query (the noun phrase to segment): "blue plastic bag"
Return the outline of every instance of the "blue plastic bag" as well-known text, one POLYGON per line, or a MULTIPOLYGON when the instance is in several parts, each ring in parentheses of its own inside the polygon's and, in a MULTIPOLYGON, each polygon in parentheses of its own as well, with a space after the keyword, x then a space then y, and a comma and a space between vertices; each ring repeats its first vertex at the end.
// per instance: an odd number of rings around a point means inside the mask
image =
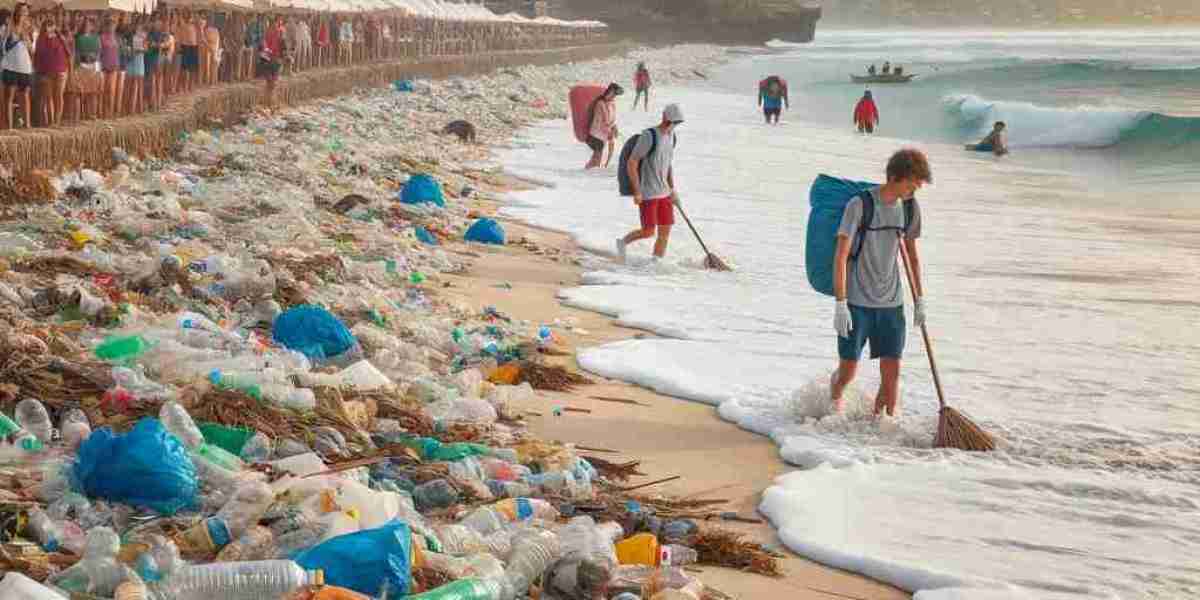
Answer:
POLYGON ((372 597, 380 596, 386 581, 391 594, 398 596, 407 595, 410 584, 411 531, 408 525, 401 520, 393 520, 378 528, 370 529, 335 537, 297 554, 293 558, 299 565, 308 570, 323 570, 326 584, 347 588, 372 597))
POLYGON ((501 225, 494 220, 487 218, 481 218, 474 223, 465 233, 465 239, 469 241, 489 244, 504 245, 506 238, 505 233, 501 225))
POLYGON ((414 91, 413 81, 406 79, 401 80, 397 80, 393 81, 393 88, 398 92, 410 92, 414 91))
POLYGON ((184 445, 155 419, 145 418, 140 421, 125 435, 116 434, 106 427, 91 434, 80 446, 73 468, 73 484, 87 496, 138 506, 148 507, 162 514, 171 515, 181 510, 196 507, 199 484, 195 467, 184 445))
POLYGON ((339 356, 358 346, 357 340, 339 319, 324 309, 316 306, 303 305, 289 309, 278 316, 274 321, 272 334, 274 341, 289 349, 300 352, 310 359, 319 361, 339 356))
POLYGON ((433 203, 440 207, 445 207, 445 202, 442 188, 438 181, 428 174, 415 174, 405 184, 400 194, 400 202, 407 204, 433 203))
POLYGON ((414 233, 417 239, 422 242, 429 245, 440 245, 436 237, 422 226, 418 225, 414 227, 414 233))
POLYGON ((822 174, 817 177, 810 190, 810 210, 807 227, 805 264, 808 280, 815 290, 826 295, 834 295, 833 282, 833 265, 837 242, 837 233, 847 203, 861 192, 877 185, 872 183, 836 178, 822 174))

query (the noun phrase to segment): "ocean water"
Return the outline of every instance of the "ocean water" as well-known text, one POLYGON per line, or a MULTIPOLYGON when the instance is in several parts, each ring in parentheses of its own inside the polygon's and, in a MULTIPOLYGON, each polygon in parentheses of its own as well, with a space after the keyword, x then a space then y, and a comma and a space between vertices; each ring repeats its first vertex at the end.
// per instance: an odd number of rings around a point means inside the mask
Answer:
MULTIPOLYGON (((508 169, 554 186, 514 195, 508 215, 570 233, 590 251, 582 285, 560 291, 564 303, 612 315, 619 323, 659 335, 580 350, 584 369, 713 406, 722 419, 775 440, 782 459, 797 468, 764 490, 761 507, 789 548, 821 562, 870 575, 932 599, 1187 598, 1200 596, 1200 251, 1200 164, 1177 160, 1200 143, 1194 130, 1169 143, 1141 129, 1196 117, 1190 102, 1200 66, 1200 37, 1173 34, 1037 35, 821 33, 818 44, 739 56, 695 86, 658 89, 651 110, 677 100, 687 114, 676 155, 676 178, 688 213, 712 250, 737 267, 732 274, 699 269, 702 252, 681 219, 673 232, 668 261, 651 263, 649 241, 631 247, 629 265, 613 264, 613 240, 638 225, 631 199, 616 196, 615 169, 582 172, 588 152, 559 120, 526 129, 502 159, 508 169), (931 448, 938 406, 919 333, 909 334, 899 419, 876 420, 867 415, 878 381, 875 363, 864 363, 845 415, 829 415, 826 393, 835 354, 831 299, 812 291, 804 278, 804 240, 809 187, 818 173, 877 180, 890 153, 904 146, 920 146, 931 158, 936 182, 920 193, 926 224, 921 244, 930 329, 949 402, 1001 438, 1001 450, 981 456, 931 448), (924 87, 890 88, 882 95, 883 129, 872 138, 850 132, 850 103, 862 89, 849 83, 847 67, 878 56, 901 60, 911 72, 960 73, 924 87), (984 119, 1005 117, 1013 128, 1014 154, 1002 159, 961 150, 971 138, 976 103, 994 106, 984 119), (781 127, 766 127, 755 107, 754 83, 771 72, 789 79, 793 103, 781 127), (1109 121, 1092 113, 1119 109, 1138 122, 1133 133, 1111 134, 1109 121), (1188 74, 1174 89, 1164 74, 1188 74)), ((619 125, 626 134, 652 124, 653 116, 629 112, 624 97, 619 125)))

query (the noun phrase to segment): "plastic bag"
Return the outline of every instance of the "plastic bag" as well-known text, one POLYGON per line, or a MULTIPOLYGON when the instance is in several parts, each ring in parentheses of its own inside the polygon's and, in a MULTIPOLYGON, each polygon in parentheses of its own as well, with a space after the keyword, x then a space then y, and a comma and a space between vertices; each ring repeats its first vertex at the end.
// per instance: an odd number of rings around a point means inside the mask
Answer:
POLYGON ((146 506, 158 512, 169 515, 197 505, 198 480, 195 467, 184 445, 166 430, 157 419, 146 418, 138 422, 131 431, 123 435, 116 434, 106 427, 95 432, 80 445, 72 476, 76 484, 86 495, 137 506, 146 506))
POLYGON ((503 227, 494 220, 486 218, 482 218, 478 220, 466 231, 465 236, 466 241, 476 242, 488 244, 503 245, 507 242, 503 227))
POLYGON ((405 204, 416 204, 431 203, 441 207, 445 207, 445 202, 442 188, 439 182, 428 174, 414 174, 405 184, 400 194, 400 201, 405 204))
POLYGON ((381 595, 385 582, 391 594, 402 596, 408 593, 410 581, 411 531, 407 524, 398 520, 394 520, 381 527, 357 532, 332 538, 297 555, 294 560, 307 570, 322 569, 327 584, 347 588, 373 597, 381 595))
POLYGON ((319 360, 336 357, 350 351, 358 346, 356 339, 339 319, 324 309, 316 306, 302 305, 290 309, 281 314, 274 322, 272 335, 276 342, 292 350, 300 352, 310 359, 319 360))

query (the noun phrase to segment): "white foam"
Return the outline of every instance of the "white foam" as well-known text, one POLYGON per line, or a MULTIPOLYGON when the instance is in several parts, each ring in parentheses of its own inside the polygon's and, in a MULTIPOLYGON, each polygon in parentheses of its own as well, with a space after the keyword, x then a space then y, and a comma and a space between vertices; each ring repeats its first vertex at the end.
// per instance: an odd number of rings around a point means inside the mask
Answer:
MULTIPOLYGON (((630 247, 630 265, 614 265, 601 255, 588 260, 582 286, 561 290, 563 302, 613 316, 618 322, 660 335, 579 350, 578 361, 585 370, 715 406, 722 419, 775 440, 783 459, 803 469, 782 477, 764 494, 762 508, 790 549, 816 560, 870 575, 915 592, 923 599, 1136 598, 1148 590, 1163 597, 1185 597, 1200 589, 1200 576, 1189 562, 1200 550, 1196 488, 1200 483, 1200 460, 1193 441, 1200 415, 1193 405, 1200 343, 1191 334, 1191 309, 1163 310, 1200 294, 1193 245, 1176 222, 1140 215, 1126 202, 1120 213, 1101 214, 1089 183, 1053 169, 977 159, 957 146, 927 145, 937 184, 921 193, 927 223, 921 244, 932 331, 939 344, 939 364, 950 401, 1002 438, 1002 450, 983 457, 930 449, 938 408, 919 335, 909 339, 898 420, 868 417, 878 379, 874 363, 864 363, 845 415, 828 416, 827 379, 835 363, 831 300, 811 291, 804 280, 803 247, 808 187, 817 173, 876 179, 888 155, 907 142, 797 123, 778 129, 763 127, 750 99, 715 92, 657 87, 654 102, 681 101, 689 119, 680 132, 675 175, 690 215, 714 253, 738 263, 735 273, 712 273, 696 267, 702 252, 683 224, 674 231, 666 265, 648 262, 649 242, 630 247)), ((630 200, 616 197, 612 171, 582 173, 588 150, 574 142, 564 122, 549 122, 523 131, 523 142, 503 157, 506 164, 555 183, 556 189, 526 192, 505 214, 571 233, 584 247, 611 256, 614 239, 638 225, 630 200)), ((620 129, 629 133, 650 124, 654 117, 621 108, 620 129)))

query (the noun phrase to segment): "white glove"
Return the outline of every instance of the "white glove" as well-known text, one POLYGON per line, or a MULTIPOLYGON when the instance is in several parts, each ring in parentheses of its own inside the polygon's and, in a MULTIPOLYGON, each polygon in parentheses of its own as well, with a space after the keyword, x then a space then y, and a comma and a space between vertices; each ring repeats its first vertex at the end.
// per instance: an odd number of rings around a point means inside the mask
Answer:
POLYGON ((682 202, 677 192, 673 190, 671 194, 671 199, 674 205, 678 207, 682 208, 682 202))
POLYGON ((913 312, 913 323, 915 328, 920 328, 924 326, 926 321, 925 300, 923 297, 918 297, 915 302, 913 312))
POLYGON ((846 300, 838 300, 835 306, 834 327, 839 337, 848 338, 853 327, 852 320, 848 304, 846 300))

